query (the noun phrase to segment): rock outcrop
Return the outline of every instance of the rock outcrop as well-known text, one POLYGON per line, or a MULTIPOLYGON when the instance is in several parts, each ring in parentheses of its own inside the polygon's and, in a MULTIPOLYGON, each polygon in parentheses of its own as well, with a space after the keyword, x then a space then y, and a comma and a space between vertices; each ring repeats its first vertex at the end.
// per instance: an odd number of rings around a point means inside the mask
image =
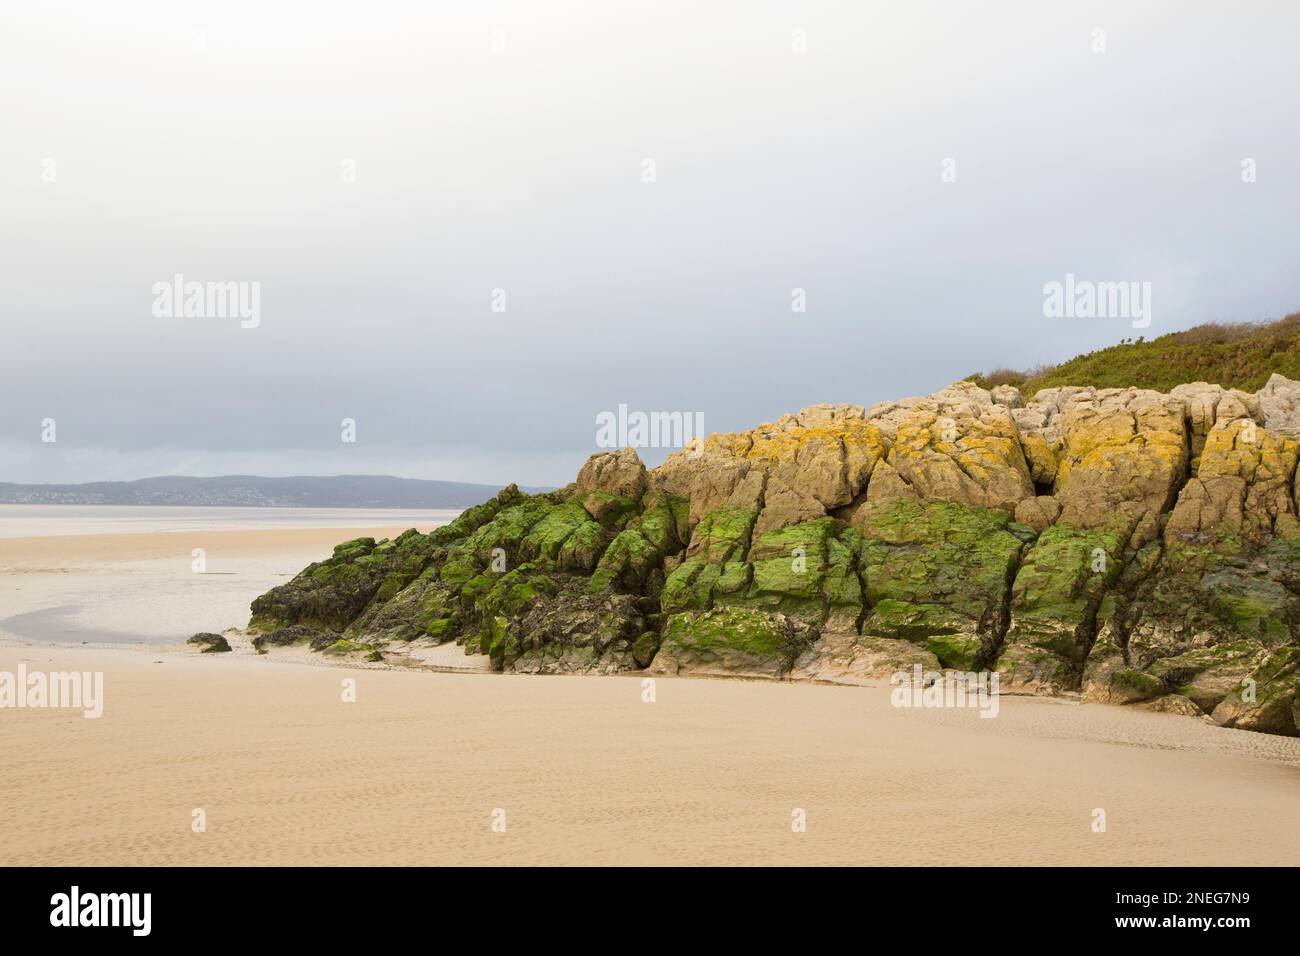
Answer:
POLYGON ((196 645, 200 648, 200 653, 218 653, 231 652, 232 649, 224 635, 202 632, 194 635, 185 643, 196 645))
POLYGON ((258 648, 300 641, 324 651, 365 649, 381 660, 387 648, 456 642, 502 671, 607 673, 648 668, 650 673, 863 682, 913 667, 999 671, 1003 691, 1055 694, 1211 718, 1224 726, 1295 735, 1300 670, 1300 524, 1295 503, 1300 452, 1300 384, 1275 375, 1256 395, 1195 382, 1164 393, 1140 389, 1052 388, 1026 399, 1011 385, 988 391, 963 381, 933 395, 873 406, 817 405, 748 431, 699 439, 648 471, 633 450, 593 454, 567 489, 529 496, 512 486, 428 535, 410 531, 391 541, 357 540, 254 601, 251 625, 258 648))

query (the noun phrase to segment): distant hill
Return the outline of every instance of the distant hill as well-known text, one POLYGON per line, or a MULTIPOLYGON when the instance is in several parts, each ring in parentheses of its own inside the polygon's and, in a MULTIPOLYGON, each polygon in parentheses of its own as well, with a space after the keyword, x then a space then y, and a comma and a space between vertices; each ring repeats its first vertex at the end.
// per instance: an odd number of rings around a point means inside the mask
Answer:
MULTIPOLYGON (((272 477, 246 476, 199 477, 163 476, 124 482, 99 482, 80 484, 17 484, 0 482, 0 504, 146 505, 351 508, 466 508, 492 497, 501 489, 491 485, 367 475, 272 477)), ((531 488, 522 490, 532 493, 549 489, 531 488)))
POLYGON ((1300 312, 1272 323, 1206 324, 1146 341, 1142 338, 1077 356, 1058 365, 1022 371, 1006 369, 970 376, 969 380, 987 388, 1003 383, 1018 386, 1027 399, 1043 388, 1067 385, 1106 387, 1142 387, 1166 392, 1180 384, 1201 381, 1250 392, 1258 391, 1275 371, 1291 379, 1300 379, 1300 312))

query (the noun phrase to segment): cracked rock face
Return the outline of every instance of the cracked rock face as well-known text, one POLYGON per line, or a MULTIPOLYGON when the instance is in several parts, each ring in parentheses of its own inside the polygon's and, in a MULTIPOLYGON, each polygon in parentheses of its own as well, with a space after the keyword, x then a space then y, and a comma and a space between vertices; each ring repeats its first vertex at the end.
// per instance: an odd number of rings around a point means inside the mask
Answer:
POLYGON ((342 641, 386 651, 451 641, 489 657, 496 670, 523 673, 604 673, 647 668, 653 673, 868 683, 911 668, 999 671, 1005 691, 1059 694, 1211 719, 1226 726, 1295 735, 1300 656, 1300 527, 1296 506, 1297 460, 1300 456, 1300 384, 1275 375, 1256 395, 1193 382, 1166 394, 1144 389, 1053 388, 1026 398, 1010 385, 989 392, 965 381, 928 396, 871 406, 819 404, 750 430, 698 440, 649 471, 632 449, 593 454, 567 489, 528 497, 512 487, 426 536, 411 530, 393 541, 354 540, 255 601, 250 629, 268 645, 298 641, 327 648, 342 641))
POLYGON ((1157 536, 1156 518, 1170 505, 1186 473, 1188 453, 1184 406, 1177 398, 1146 390, 1106 390, 1073 395, 1065 402, 1060 415, 1062 449, 1055 482, 1056 497, 1063 506, 1059 522, 1083 528, 1108 527, 1117 512, 1136 521, 1134 546, 1157 536))

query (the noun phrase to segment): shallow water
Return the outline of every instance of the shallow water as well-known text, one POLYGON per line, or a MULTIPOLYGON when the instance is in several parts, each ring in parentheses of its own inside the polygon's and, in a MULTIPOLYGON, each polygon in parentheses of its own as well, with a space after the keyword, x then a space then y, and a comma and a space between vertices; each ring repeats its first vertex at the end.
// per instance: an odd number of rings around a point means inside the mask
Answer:
POLYGON ((80 644, 168 643, 186 639, 198 631, 219 631, 247 624, 251 600, 314 562, 329 556, 335 544, 353 537, 392 535, 412 526, 424 531, 449 522, 458 512, 453 510, 301 509, 41 506, 0 506, 0 638, 37 643, 80 644), (194 549, 203 548, 203 567, 195 570, 194 549))
POLYGON ((18 538, 63 535, 138 533, 167 533, 203 530, 246 530, 286 528, 433 527, 447 523, 460 513, 457 509, 327 509, 307 508, 36 505, 5 505, 0 505, 0 538, 18 538))

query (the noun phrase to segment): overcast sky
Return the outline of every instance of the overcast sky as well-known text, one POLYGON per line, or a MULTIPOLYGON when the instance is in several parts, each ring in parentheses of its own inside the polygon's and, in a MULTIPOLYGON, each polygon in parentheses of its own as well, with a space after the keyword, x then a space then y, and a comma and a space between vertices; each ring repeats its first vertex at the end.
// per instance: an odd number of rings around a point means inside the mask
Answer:
POLYGON ((1152 283, 1152 336, 1207 321, 1271 319, 1300 309, 1300 91, 1295 64, 1300 8, 1293 3, 813 2, 494 3, 4 2, 0 15, 0 480, 70 482, 156 475, 381 473, 493 483, 565 484, 596 445, 596 414, 618 408, 701 412, 708 431, 742 429, 818 401, 862 403, 929 392, 974 371, 1057 360, 1137 334, 1124 319, 1045 319, 1043 285, 1072 273, 1084 279, 1152 283), (179 272, 189 281, 260 282, 260 325, 243 329, 238 318, 156 317, 152 287, 179 272), (356 420, 356 443, 340 441, 342 418, 356 420), (807 312, 791 311, 794 288, 806 289, 807 312), (41 442, 45 418, 55 419, 57 442, 41 442), (1242 160, 1254 159, 1257 182, 1242 182, 1242 160), (505 312, 493 312, 493 289, 505 289, 505 312))

